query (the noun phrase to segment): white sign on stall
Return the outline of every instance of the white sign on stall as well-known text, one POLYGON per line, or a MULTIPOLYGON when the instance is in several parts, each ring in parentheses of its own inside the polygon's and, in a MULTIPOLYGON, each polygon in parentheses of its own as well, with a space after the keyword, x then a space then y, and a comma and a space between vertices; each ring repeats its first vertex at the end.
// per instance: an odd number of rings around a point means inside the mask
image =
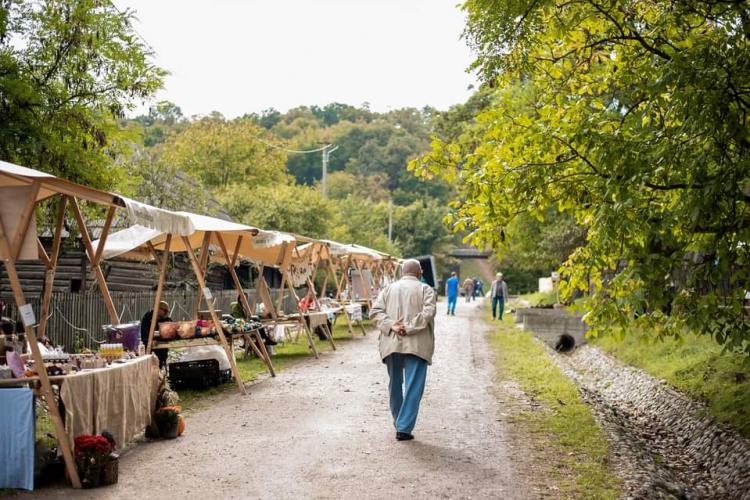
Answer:
POLYGON ((23 324, 27 327, 30 327, 36 324, 35 315, 31 304, 25 304, 19 308, 19 310, 23 324))
POLYGON ((363 321, 362 308, 361 304, 351 304, 347 306, 347 312, 349 316, 352 321, 363 321))

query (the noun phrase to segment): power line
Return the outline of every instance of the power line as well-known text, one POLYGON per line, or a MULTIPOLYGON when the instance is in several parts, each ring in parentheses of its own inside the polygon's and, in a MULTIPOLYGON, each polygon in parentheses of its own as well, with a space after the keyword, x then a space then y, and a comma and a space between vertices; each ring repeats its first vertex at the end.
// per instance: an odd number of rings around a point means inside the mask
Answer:
POLYGON ((270 147, 284 151, 290 153, 299 154, 303 154, 314 153, 323 151, 331 146, 330 143, 324 146, 316 149, 310 150, 295 150, 280 146, 267 141, 259 136, 253 135, 254 138, 266 145, 270 147))

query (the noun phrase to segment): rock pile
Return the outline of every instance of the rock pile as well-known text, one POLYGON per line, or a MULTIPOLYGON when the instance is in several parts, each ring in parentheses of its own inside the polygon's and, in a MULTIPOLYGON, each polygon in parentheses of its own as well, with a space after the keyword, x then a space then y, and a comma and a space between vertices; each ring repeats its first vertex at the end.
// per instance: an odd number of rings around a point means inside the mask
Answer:
POLYGON ((562 370, 577 383, 585 400, 593 406, 602 425, 612 438, 614 457, 625 483, 627 498, 738 499, 750 499, 750 441, 729 427, 718 424, 710 417, 704 404, 695 401, 676 391, 665 383, 635 368, 625 365, 592 346, 586 345, 569 355, 561 355, 550 349, 550 354, 562 370))

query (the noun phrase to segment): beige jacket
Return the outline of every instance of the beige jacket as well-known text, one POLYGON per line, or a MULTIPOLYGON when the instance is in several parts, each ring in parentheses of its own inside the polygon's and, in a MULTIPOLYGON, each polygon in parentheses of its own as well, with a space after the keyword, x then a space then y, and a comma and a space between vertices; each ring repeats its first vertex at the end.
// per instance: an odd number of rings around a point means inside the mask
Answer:
POLYGON ((380 331, 379 346, 381 359, 385 360, 387 356, 393 353, 413 354, 425 360, 431 365, 434 348, 434 319, 436 312, 436 304, 434 290, 414 277, 407 275, 383 289, 373 303, 369 318, 373 320, 380 331), (391 330, 393 325, 399 319, 403 320, 406 327, 406 336, 400 336, 391 330))

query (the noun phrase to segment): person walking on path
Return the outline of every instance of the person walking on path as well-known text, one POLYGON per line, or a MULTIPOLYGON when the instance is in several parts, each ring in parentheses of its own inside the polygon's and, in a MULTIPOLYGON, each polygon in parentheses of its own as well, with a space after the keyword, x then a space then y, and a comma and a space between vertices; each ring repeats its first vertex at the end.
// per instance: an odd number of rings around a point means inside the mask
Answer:
POLYGON ((491 287, 490 294, 492 301, 492 316, 494 320, 497 312, 497 319, 502 320, 503 318, 505 303, 508 299, 508 290, 507 283, 503 281, 503 274, 499 272, 496 275, 496 279, 492 282, 491 287))
POLYGON ((474 280, 474 283, 473 296, 475 300, 478 297, 482 297, 483 289, 483 282, 478 278, 474 280))
POLYGON ((447 298, 447 314, 455 316, 455 310, 458 296, 459 280, 456 272, 452 272, 450 278, 446 281, 445 290, 445 294, 447 298))
POLYGON ((374 321, 380 332, 379 343, 380 356, 387 369, 389 377, 390 408, 396 430, 396 439, 401 441, 414 439, 412 432, 415 426, 426 378, 427 366, 431 364, 434 350, 434 318, 436 311, 435 292, 430 286, 420 282, 422 271, 418 260, 410 259, 404 262, 402 268, 402 278, 383 289, 373 304, 369 318, 374 321))
POLYGON ((466 302, 470 302, 472 298, 474 283, 473 279, 469 277, 468 277, 464 280, 463 284, 464 292, 466 300, 466 302))

